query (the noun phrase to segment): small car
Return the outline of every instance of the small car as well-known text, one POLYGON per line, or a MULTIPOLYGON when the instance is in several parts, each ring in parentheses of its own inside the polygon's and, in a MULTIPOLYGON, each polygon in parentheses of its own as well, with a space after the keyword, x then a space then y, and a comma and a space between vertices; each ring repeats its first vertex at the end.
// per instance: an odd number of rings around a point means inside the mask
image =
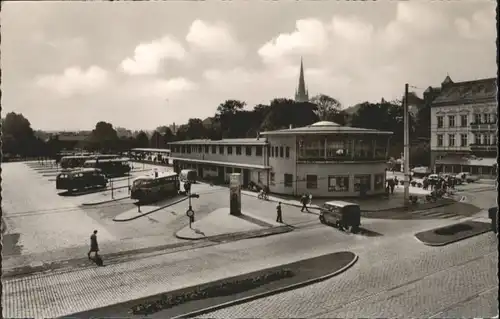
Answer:
POLYGON ((359 204, 341 201, 330 201, 325 203, 321 208, 320 212, 319 219, 321 223, 335 227, 341 230, 349 230, 353 233, 357 233, 361 224, 361 212, 359 204))

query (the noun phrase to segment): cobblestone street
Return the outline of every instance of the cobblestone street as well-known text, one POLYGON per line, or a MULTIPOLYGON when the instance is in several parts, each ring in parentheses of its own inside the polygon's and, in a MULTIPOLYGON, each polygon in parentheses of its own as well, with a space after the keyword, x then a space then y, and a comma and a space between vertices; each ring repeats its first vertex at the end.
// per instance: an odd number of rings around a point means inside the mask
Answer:
MULTIPOLYGON (((373 298, 374 294, 387 293, 393 288, 407 286, 408 282, 417 281, 433 274, 439 278, 440 294, 448 293, 449 298, 438 304, 441 300, 426 299, 423 306, 410 297, 404 300, 412 313, 424 315, 444 309, 448 303, 456 303, 465 291, 472 294, 496 286, 496 241, 490 233, 441 248, 433 248, 419 244, 411 234, 366 238, 346 234, 322 227, 269 237, 242 241, 132 261, 101 268, 84 269, 66 273, 47 275, 36 275, 24 278, 4 281, 4 317, 54 317, 109 305, 186 286, 298 260, 340 250, 352 250, 360 256, 358 264, 339 277, 315 285, 212 313, 209 317, 272 317, 333 316, 340 311, 338 307, 362 298, 373 298), (455 273, 455 268, 461 271, 459 265, 469 262, 476 258, 482 274, 473 278, 459 277, 473 275, 473 273, 455 273), (465 284, 471 287, 461 292, 457 287, 465 284), (99 282, 99 290, 95 289, 95 282, 99 282)), ((361 313, 383 315, 386 308, 374 301, 366 304, 361 313)), ((431 295, 432 282, 425 281, 418 288, 422 296, 431 295)), ((408 228, 411 232, 422 228, 424 220, 408 228)), ((348 306, 357 309, 357 303, 348 306)))

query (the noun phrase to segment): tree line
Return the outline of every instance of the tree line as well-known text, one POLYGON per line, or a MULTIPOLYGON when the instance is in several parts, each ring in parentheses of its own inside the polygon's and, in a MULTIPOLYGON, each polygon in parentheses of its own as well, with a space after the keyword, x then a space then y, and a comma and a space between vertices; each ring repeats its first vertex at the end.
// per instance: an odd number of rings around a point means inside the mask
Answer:
MULTIPOLYGON (((165 148, 167 143, 178 140, 235 138, 256 137, 258 132, 304 126, 320 121, 332 121, 341 125, 389 131, 394 133, 391 139, 390 156, 398 159, 403 150, 403 111, 402 100, 392 101, 381 100, 377 103, 365 102, 343 110, 339 101, 329 96, 321 94, 306 102, 297 102, 284 98, 273 99, 269 104, 259 104, 248 110, 244 101, 234 100, 226 100, 218 106, 215 115, 204 119, 190 118, 187 123, 179 126, 174 132, 167 126, 160 126, 151 135, 142 130, 130 136, 120 136, 112 124, 102 121, 98 122, 90 133, 82 140, 70 143, 55 135, 44 139, 37 136, 30 123, 22 114, 8 113, 2 121, 2 148, 4 159, 14 156, 26 157, 45 156, 52 156, 66 148, 76 148, 89 151, 116 152, 126 151, 132 148, 165 148)), ((409 103, 417 109, 409 114, 410 126, 410 135, 413 145, 411 149, 412 162, 427 166, 429 159, 429 144, 430 106, 414 94, 410 94, 409 103)))

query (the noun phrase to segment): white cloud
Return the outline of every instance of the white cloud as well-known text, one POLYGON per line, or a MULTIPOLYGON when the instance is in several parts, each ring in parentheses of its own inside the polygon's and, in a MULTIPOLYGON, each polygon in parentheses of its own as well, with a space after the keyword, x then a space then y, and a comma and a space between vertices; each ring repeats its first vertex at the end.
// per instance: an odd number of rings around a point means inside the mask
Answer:
POLYGON ((495 11, 493 10, 483 10, 474 13, 470 20, 463 18, 457 18, 455 21, 455 26, 462 37, 470 39, 485 39, 493 37, 496 33, 495 22, 496 22, 495 11))
POLYGON ((182 93, 194 90, 198 87, 196 84, 188 79, 180 77, 176 78, 172 78, 167 80, 158 79, 151 81, 142 81, 139 83, 134 83, 134 86, 139 87, 138 94, 142 96, 157 98, 162 98, 166 99, 175 97, 182 93))
POLYGON ((159 72, 163 60, 168 59, 181 60, 185 58, 186 52, 183 46, 173 38, 169 36, 166 36, 158 40, 153 41, 149 43, 140 43, 135 49, 133 58, 127 58, 123 60, 120 66, 125 73, 132 75, 155 74, 159 72))
POLYGON ((97 66, 92 66, 85 70, 84 70, 79 67, 72 67, 65 69, 62 74, 53 74, 41 76, 36 80, 36 84, 42 88, 49 89, 64 97, 68 97, 77 94, 87 94, 95 92, 101 89, 108 84, 109 78, 107 71, 97 66))
POLYGON ((331 25, 329 29, 336 36, 353 43, 357 43, 361 44, 371 42, 374 31, 374 27, 354 17, 349 17, 335 16, 332 20, 331 25))
POLYGON ((219 23, 213 24, 200 20, 195 20, 191 25, 185 40, 190 44, 192 48, 200 50, 204 52, 228 55, 241 54, 242 48, 241 46, 231 33, 226 25, 219 23))
POLYGON ((296 30, 291 33, 283 33, 266 43, 258 50, 258 54, 262 57, 265 62, 275 62, 285 56, 292 54, 318 54, 323 53, 328 43, 328 34, 326 29, 322 22, 316 19, 304 19, 296 21, 296 30))

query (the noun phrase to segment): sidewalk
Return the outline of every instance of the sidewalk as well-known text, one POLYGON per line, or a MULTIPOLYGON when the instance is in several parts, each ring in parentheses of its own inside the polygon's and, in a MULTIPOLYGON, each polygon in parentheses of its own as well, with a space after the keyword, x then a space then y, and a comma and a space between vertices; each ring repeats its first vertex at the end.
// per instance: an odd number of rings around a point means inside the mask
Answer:
POLYGON ((212 212, 207 216, 194 222, 191 226, 187 226, 180 230, 175 234, 177 238, 183 239, 194 240, 235 233, 248 232, 274 227, 279 227, 284 225, 266 219, 262 219, 258 216, 254 215, 250 213, 242 212, 242 216, 234 216, 229 213, 229 208, 220 208, 212 212))

